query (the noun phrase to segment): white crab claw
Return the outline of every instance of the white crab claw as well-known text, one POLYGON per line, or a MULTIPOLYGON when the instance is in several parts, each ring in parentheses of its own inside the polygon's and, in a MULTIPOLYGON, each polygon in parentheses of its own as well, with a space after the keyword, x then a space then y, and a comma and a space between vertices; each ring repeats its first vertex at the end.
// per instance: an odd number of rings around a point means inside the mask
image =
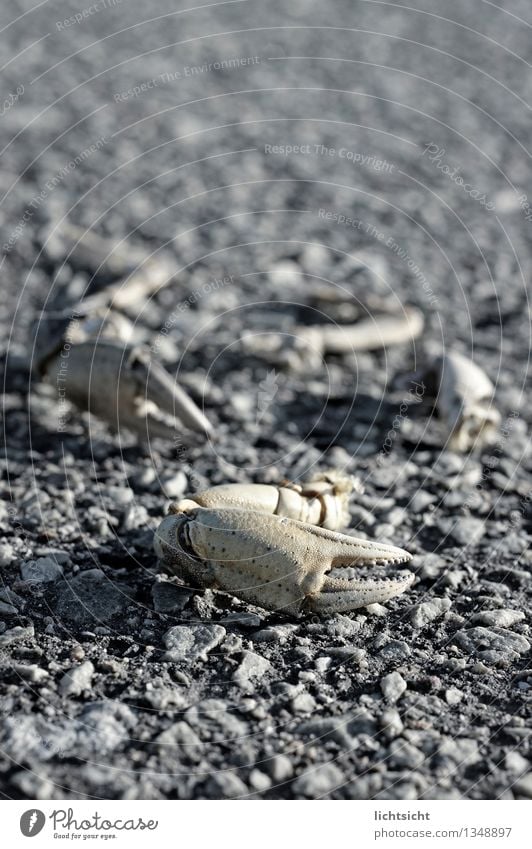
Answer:
POLYGON ((170 439, 175 436, 177 419, 188 428, 204 435, 210 432, 212 426, 195 404, 158 363, 150 360, 149 352, 144 348, 102 338, 94 339, 62 347, 61 352, 47 362, 46 371, 48 379, 55 383, 67 399, 83 410, 87 410, 110 424, 115 429, 127 428, 143 439, 150 436, 170 439))
POLYGON ((411 585, 414 577, 408 570, 389 574, 387 568, 410 561, 410 554, 399 548, 334 532, 295 520, 246 509, 191 508, 166 517, 155 532, 155 552, 166 567, 192 586, 217 589, 268 609, 294 613, 309 609, 323 614, 350 610, 377 602, 385 601, 401 593, 411 585))

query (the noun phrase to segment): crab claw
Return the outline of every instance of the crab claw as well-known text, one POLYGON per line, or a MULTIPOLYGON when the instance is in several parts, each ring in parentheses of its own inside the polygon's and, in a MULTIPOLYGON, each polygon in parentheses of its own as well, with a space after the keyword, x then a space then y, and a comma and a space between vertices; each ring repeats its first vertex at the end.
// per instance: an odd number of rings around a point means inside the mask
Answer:
POLYGON ((125 427, 144 439, 150 436, 170 439, 175 437, 176 417, 189 429, 206 434, 211 430, 210 423, 194 403, 158 363, 150 360, 149 352, 144 348, 101 338, 87 340, 78 344, 65 344, 60 352, 48 362, 46 370, 47 378, 56 384, 60 395, 76 405, 106 421, 117 430, 125 427))
POLYGON ((334 532, 295 520, 246 509, 204 509, 191 507, 180 513, 167 516, 156 531, 154 544, 156 553, 165 566, 193 586, 220 590, 267 609, 293 613, 310 610, 323 614, 345 611, 390 599, 406 590, 415 578, 411 573, 405 570, 390 574, 387 568, 410 561, 410 555, 400 548, 334 532))
POLYGON ((396 380, 396 386, 406 386, 407 381, 421 380, 428 396, 434 398, 434 406, 445 427, 447 440, 445 446, 456 452, 467 452, 477 448, 483 448, 496 440, 502 418, 494 403, 495 387, 485 372, 469 357, 452 350, 431 358, 426 367, 415 373, 396 380))

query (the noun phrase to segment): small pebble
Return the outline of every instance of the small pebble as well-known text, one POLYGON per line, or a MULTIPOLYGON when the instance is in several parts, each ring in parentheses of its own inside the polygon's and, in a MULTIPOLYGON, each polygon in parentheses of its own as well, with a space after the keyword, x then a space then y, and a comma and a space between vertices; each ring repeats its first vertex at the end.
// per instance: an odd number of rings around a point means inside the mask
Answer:
POLYGON ((436 496, 422 490, 418 490, 411 499, 408 506, 411 513, 416 514, 424 513, 429 505, 436 501, 436 496))
POLYGON ((365 611, 370 615, 380 617, 387 616, 388 612, 387 608, 383 605, 378 603, 374 603, 365 607, 365 611))
POLYGON ((16 557, 14 549, 12 545, 6 542, 0 542, 0 567, 4 567, 9 565, 16 557))
POLYGON ((167 498, 178 498, 184 495, 188 487, 188 480, 186 474, 182 471, 178 471, 177 473, 169 477, 163 478, 161 482, 163 492, 167 498))
POLYGON ((404 726, 400 716, 397 710, 393 708, 387 708, 383 713, 380 720, 383 734, 389 739, 393 739, 401 734, 404 726))
POLYGON ((256 682, 272 669, 270 662, 261 656, 251 651, 245 651, 243 658, 239 666, 233 675, 233 680, 243 689, 248 691, 253 689, 252 682, 256 682))
POLYGON ((248 612, 234 612, 225 617, 221 621, 225 624, 235 624, 241 626, 241 627, 256 628, 260 627, 262 621, 261 617, 254 613, 248 612))
POLYGON ((62 696, 78 696, 84 691, 90 688, 91 681, 95 670, 91 661, 85 661, 85 662, 68 670, 59 683, 59 691, 62 696))
POLYGON ((502 628, 490 628, 478 626, 456 632, 455 639, 459 646, 468 653, 478 654, 483 660, 492 660, 490 652, 516 657, 530 651, 530 642, 523 636, 502 628))
POLYGON ((215 799, 225 798, 230 799, 234 799, 248 795, 248 788, 240 778, 235 773, 224 771, 218 773, 211 777, 208 784, 210 795, 215 799))
POLYGON ((530 767, 529 761, 518 752, 514 750, 507 753, 505 757, 505 768, 510 772, 514 774, 520 774, 529 771, 530 767))
POLYGON ((303 692, 296 696, 292 701, 292 709, 294 713, 311 713, 316 707, 316 703, 313 697, 309 693, 303 692))
POLYGON ((254 769, 249 773, 248 781, 251 788, 258 792, 264 792, 270 789, 272 782, 269 776, 260 770, 258 769, 254 769))
POLYGON ((464 546, 477 543, 483 536, 485 529, 485 523, 479 518, 463 516, 458 518, 446 517, 439 520, 437 524, 440 531, 444 537, 450 536, 458 544, 464 546))
POLYGON ((519 796, 523 796, 528 799, 532 799, 532 772, 529 772, 513 784, 512 789, 515 795, 519 796))
POLYGON ((208 654, 222 642, 226 634, 225 628, 215 625, 199 624, 201 625, 180 625, 170 628, 163 637, 164 643, 168 651, 164 654, 164 660, 175 662, 186 662, 193 663, 199 660, 206 661, 208 654))
POLYGON ((6 631, 2 634, 0 634, 0 647, 4 647, 14 643, 21 642, 28 639, 32 639, 34 636, 34 627, 32 624, 27 626, 16 626, 6 631))
POLYGON ((395 703, 403 694, 407 688, 407 684, 406 682, 399 672, 394 671, 383 677, 380 682, 381 689, 386 700, 390 703, 395 703))
POLYGON ((49 672, 46 670, 34 664, 27 665, 25 664, 13 664, 13 670, 24 679, 34 683, 40 683, 49 678, 49 672))
POLYGON ((35 561, 31 561, 22 564, 20 569, 23 580, 35 583, 46 583, 58 580, 63 574, 63 570, 61 566, 56 560, 49 557, 42 557, 35 561))
POLYGON ((410 620, 415 629, 421 629, 431 622, 441 618, 448 612, 451 606, 451 601, 446 598, 433 598, 428 601, 416 605, 410 608, 410 620))
POLYGON ((482 625, 491 626, 495 626, 503 628, 509 628, 515 624, 525 619, 525 615, 522 611, 510 609, 502 609, 486 611, 476 614, 471 621, 482 625))
POLYGON ((155 611, 159 613, 166 613, 181 612, 186 606, 193 595, 193 591, 189 590, 166 581, 154 583, 151 592, 155 611))
POLYGON ((290 779, 293 775, 293 768, 292 763, 288 757, 282 754, 278 754, 273 757, 264 764, 271 777, 274 784, 279 784, 290 779))
POLYGON ((295 795, 311 799, 315 799, 326 796, 345 783, 345 777, 338 767, 331 763, 315 767, 312 767, 306 772, 299 776, 294 782, 292 786, 295 795))
POLYGON ((383 660, 401 662, 410 657, 411 653, 410 646, 405 641, 395 640, 391 640, 384 645, 379 652, 379 655, 383 660))
POLYGON ((413 770, 421 767, 425 759, 425 754, 410 743, 399 739, 393 739, 390 745, 390 766, 397 768, 404 768, 413 770))
POLYGON ((79 661, 83 660, 85 656, 85 652, 82 646, 78 644, 73 647, 70 652, 70 659, 73 661, 79 661))
POLYGON ((457 705, 462 701, 464 697, 464 693, 456 687, 451 687, 445 691, 445 698, 446 702, 450 705, 457 705))

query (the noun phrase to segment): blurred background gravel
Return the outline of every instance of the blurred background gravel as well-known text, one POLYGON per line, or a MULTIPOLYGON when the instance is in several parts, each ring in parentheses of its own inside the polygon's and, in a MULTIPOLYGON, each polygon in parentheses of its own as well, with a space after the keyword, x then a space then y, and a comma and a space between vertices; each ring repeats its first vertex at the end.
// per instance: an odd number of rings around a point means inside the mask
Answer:
POLYGON ((531 260, 530 165, 531 16, 528 3, 420 2, 414 8, 372 0, 289 3, 242 0, 184 9, 174 2, 29 3, 9 1, 0 8, 3 106, 0 128, 1 326, 4 414, 0 516, 0 647, 3 670, 0 735, 2 792, 8 798, 531 798, 532 788, 529 741, 530 667, 527 617, 530 609, 529 288, 531 260), (360 476, 366 489, 352 501, 352 528, 358 535, 379 536, 411 550, 418 581, 409 593, 387 605, 321 620, 287 620, 223 596, 194 594, 158 572, 150 540, 169 498, 224 481, 296 479, 331 465, 360 476), (60 434, 53 390, 30 382, 31 320, 65 291, 82 292, 90 276, 67 261, 66 221, 174 258, 177 280, 150 301, 136 318, 159 357, 208 414, 216 434, 206 445, 178 433, 175 444, 142 445, 73 410, 60 434), (505 430, 494 447, 467 457, 442 450, 442 423, 411 410, 394 426, 404 396, 390 385, 395 373, 422 366, 431 350, 446 347, 471 355, 493 380, 505 430), (243 351, 242 338, 315 321, 315 307, 336 320, 352 321, 376 295, 423 310, 427 330, 415 344, 341 357, 295 372, 243 351), (275 383, 271 404, 258 415, 260 383, 275 383), (168 335, 158 335, 168 315, 178 312, 168 335), (316 292, 326 288, 333 294, 325 307, 316 292), (383 444, 391 431, 394 447, 382 457, 383 444))

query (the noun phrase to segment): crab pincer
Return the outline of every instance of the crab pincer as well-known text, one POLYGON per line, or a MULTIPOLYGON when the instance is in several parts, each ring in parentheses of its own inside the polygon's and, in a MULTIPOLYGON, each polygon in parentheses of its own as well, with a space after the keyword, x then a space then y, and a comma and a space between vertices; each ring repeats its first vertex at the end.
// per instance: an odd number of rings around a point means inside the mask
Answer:
POLYGON ((43 362, 41 369, 49 380, 55 383, 61 395, 81 409, 86 410, 100 418, 117 430, 126 428, 142 439, 153 437, 173 439, 179 422, 187 428, 203 435, 210 433, 211 424, 191 398, 175 382, 162 366, 151 358, 148 348, 102 337, 64 344, 43 362))
POLYGON ((164 518, 155 535, 155 551, 165 567, 193 586, 218 590, 235 596, 264 608, 293 614, 307 610, 322 614, 347 611, 395 597, 408 588, 414 580, 413 574, 405 570, 390 573, 389 568, 409 561, 412 557, 401 548, 331 531, 289 518, 246 509, 191 508, 164 518))

